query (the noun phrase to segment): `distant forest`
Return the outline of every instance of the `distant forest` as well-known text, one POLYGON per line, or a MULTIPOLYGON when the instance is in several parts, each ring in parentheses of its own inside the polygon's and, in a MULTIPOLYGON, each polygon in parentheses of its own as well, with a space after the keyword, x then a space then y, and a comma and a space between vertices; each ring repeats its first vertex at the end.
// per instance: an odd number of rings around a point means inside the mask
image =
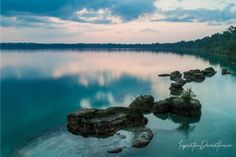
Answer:
POLYGON ((182 41, 174 43, 163 43, 141 44, 115 44, 111 43, 101 44, 89 44, 85 43, 67 44, 57 43, 53 44, 51 43, 47 44, 35 43, 0 43, 0 48, 3 50, 8 50, 13 49, 17 50, 22 49, 22 50, 53 49, 133 49, 142 50, 165 51, 201 51, 223 55, 227 56, 234 60, 236 60, 236 27, 232 26, 222 33, 216 33, 209 37, 203 37, 205 38, 189 41, 182 41))

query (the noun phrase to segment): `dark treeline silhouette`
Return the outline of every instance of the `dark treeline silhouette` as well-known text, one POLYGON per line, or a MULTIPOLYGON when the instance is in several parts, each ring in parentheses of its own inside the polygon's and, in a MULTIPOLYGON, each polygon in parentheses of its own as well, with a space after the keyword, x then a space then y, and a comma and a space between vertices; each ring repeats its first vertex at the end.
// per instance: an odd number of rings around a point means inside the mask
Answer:
POLYGON ((224 55, 229 57, 233 60, 236 60, 236 27, 232 26, 222 33, 218 33, 211 35, 213 36, 203 38, 201 39, 189 41, 182 41, 174 43, 163 43, 141 44, 115 44, 111 43, 103 44, 95 44, 83 43, 69 44, 57 43, 53 44, 49 43, 50 44, 36 43, 1 43, 0 46, 1 49, 9 50, 13 49, 18 50, 23 50, 58 49, 96 49, 132 49, 141 50, 164 51, 192 51, 207 52, 219 54, 224 55))

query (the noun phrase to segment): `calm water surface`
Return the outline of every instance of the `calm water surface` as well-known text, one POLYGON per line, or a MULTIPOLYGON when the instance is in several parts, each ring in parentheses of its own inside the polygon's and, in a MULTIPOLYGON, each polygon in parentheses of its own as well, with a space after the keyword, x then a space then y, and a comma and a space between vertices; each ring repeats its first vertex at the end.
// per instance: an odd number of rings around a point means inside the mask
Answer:
POLYGON ((236 67, 224 60, 204 57, 205 59, 199 57, 169 53, 135 52, 102 52, 44 51, 32 52, 2 51, 1 57, 1 156, 6 157, 77 157, 108 156, 125 157, 129 156, 138 157, 170 157, 174 156, 213 157, 222 156, 233 157, 236 153, 236 79, 236 75, 221 76, 220 72, 221 68, 226 66, 230 69, 236 72, 236 67), (208 78, 202 83, 189 83, 185 87, 191 87, 202 104, 202 116, 198 119, 191 119, 172 115, 168 117, 163 116, 158 118, 151 114, 145 115, 149 118, 148 126, 154 131, 154 137, 150 144, 145 148, 141 149, 134 149, 129 147, 133 134, 125 131, 120 132, 128 137, 123 140, 115 136, 104 139, 88 138, 84 138, 70 134, 66 129, 66 114, 82 108, 104 108, 112 106, 128 106, 131 101, 137 96, 143 94, 152 94, 156 100, 162 99, 169 96, 169 88, 171 81, 167 78, 161 78, 156 75, 160 73, 167 73, 177 70, 183 71, 197 68, 203 69, 212 65, 218 72, 214 77, 208 78), (201 150, 188 148, 182 149, 179 143, 186 144, 194 143, 192 142, 213 144, 218 143, 231 145, 231 147, 218 149, 211 147, 205 148, 201 150), (113 155, 106 153, 106 150, 113 146, 118 146, 127 144, 127 148, 120 153, 113 155))

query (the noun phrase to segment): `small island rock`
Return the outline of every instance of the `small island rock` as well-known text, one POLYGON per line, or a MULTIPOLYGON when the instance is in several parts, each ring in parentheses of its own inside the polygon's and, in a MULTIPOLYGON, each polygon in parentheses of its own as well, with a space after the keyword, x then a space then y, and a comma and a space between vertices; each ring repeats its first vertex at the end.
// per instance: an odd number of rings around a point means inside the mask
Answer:
POLYGON ((169 88, 171 92, 169 92, 173 95, 180 95, 182 93, 183 89, 182 85, 183 86, 181 83, 174 82, 176 83, 171 83, 171 87, 169 88))
POLYGON ((207 68, 202 71, 203 73, 206 77, 210 77, 214 75, 216 72, 214 69, 215 68, 209 67, 207 68))
POLYGON ((170 76, 170 80, 175 81, 176 81, 182 77, 182 75, 179 71, 175 71, 171 73, 170 76))
POLYGON ((143 113, 146 113, 151 112, 152 107, 154 103, 154 97, 150 95, 142 95, 144 96, 140 96, 135 99, 129 106, 129 107, 137 110, 143 113))

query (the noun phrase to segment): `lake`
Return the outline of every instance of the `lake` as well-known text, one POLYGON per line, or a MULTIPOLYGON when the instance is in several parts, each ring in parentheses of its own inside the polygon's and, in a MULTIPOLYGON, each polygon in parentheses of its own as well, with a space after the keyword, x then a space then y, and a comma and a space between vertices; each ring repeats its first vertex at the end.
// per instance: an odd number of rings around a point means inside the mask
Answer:
POLYGON ((38 50, 33 52, 27 51, 1 51, 1 58, 1 156, 6 157, 83 157, 104 156, 127 157, 169 157, 176 156, 189 157, 213 157, 222 156, 233 157, 236 153, 236 78, 235 74, 221 76, 221 67, 227 68, 235 73, 236 66, 229 63, 226 59, 205 55, 200 56, 183 54, 161 52, 113 51, 61 51, 46 50, 42 51, 38 50), (169 73, 176 70, 183 71, 194 69, 202 69, 213 66, 218 73, 201 83, 188 83, 184 88, 191 88, 202 103, 202 114, 200 119, 191 119, 174 115, 167 118, 159 118, 151 114, 144 115, 149 119, 147 126, 153 130, 154 137, 147 147, 140 149, 130 148, 129 145, 133 135, 129 132, 121 131, 128 138, 120 139, 115 136, 104 139, 88 138, 73 135, 66 130, 66 115, 72 112, 84 108, 106 108, 112 106, 128 106, 138 95, 150 94, 154 96, 156 101, 170 96, 169 87, 171 82, 168 77, 157 77, 161 73, 169 73), (105 151, 112 146, 121 144, 128 145, 120 154, 109 154, 105 151), (185 147, 181 144, 189 144, 194 143, 206 144, 201 148, 185 147), (218 142, 226 147, 206 147, 218 142))

